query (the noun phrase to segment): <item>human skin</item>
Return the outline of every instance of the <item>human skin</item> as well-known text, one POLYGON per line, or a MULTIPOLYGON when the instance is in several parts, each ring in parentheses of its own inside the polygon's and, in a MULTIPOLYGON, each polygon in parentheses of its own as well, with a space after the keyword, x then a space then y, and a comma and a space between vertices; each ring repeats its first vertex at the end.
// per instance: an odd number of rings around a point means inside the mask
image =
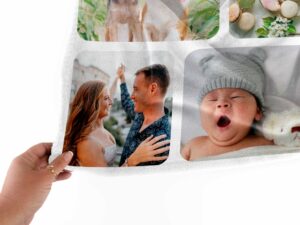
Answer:
POLYGON ((142 75, 137 75, 134 80, 133 89, 132 93, 131 94, 131 98, 134 103, 134 110, 139 113, 145 111, 151 104, 150 100, 149 102, 149 96, 151 99, 151 92, 149 89, 151 88, 149 84, 145 81, 145 77, 144 74, 140 74, 142 75))
POLYGON ((155 156, 169 150, 170 148, 169 143, 170 145, 170 140, 162 140, 166 138, 166 135, 160 135, 156 137, 155 138, 152 134, 151 136, 147 138, 142 142, 141 143, 134 152, 128 159, 128 166, 135 166, 139 164, 140 163, 151 161, 160 161, 165 160, 169 157, 167 156, 155 156))
POLYGON ((221 146, 229 146, 235 144, 241 140, 246 137, 249 132, 254 121, 258 121, 262 118, 262 114, 260 110, 257 105, 256 101, 253 95, 248 92, 241 89, 229 88, 225 88, 221 89, 217 89, 208 93, 203 99, 201 103, 200 108, 201 123, 203 128, 207 133, 212 142, 216 145, 221 146), (218 126, 218 121, 221 116, 227 116, 231 121, 229 125, 224 127, 218 126))
POLYGON ((103 90, 102 94, 99 99, 99 105, 100 109, 97 123, 95 129, 87 136, 85 140, 82 141, 77 144, 77 155, 80 165, 80 166, 91 167, 106 167, 107 163, 104 157, 104 148, 115 144, 115 140, 113 136, 104 128, 103 121, 106 116, 108 116, 112 105, 112 101, 108 89, 105 87, 103 90))
POLYGON ((189 160, 191 160, 207 156, 216 155, 243 148, 252 146, 267 145, 273 144, 271 142, 262 137, 253 135, 249 135, 253 122, 258 121, 262 118, 262 113, 257 104, 254 96, 245 90, 233 88, 223 88, 221 89, 216 89, 213 91, 208 93, 203 99, 200 105, 200 110, 201 124, 204 130, 207 132, 208 136, 197 137, 188 142, 182 151, 183 157, 189 160), (225 116, 227 122, 222 121, 225 116))
POLYGON ((105 87, 103 90, 103 92, 102 96, 99 101, 100 106, 99 119, 101 119, 109 115, 109 112, 111 108, 112 104, 112 100, 109 92, 107 88, 105 87))
POLYGON ((63 170, 68 165, 72 158, 73 154, 72 152, 66 152, 56 158, 51 164, 54 170, 52 174, 50 170, 48 161, 51 151, 52 144, 48 143, 43 143, 34 146, 13 160, 7 174, 0 197, 0 225, 26 225, 30 223, 38 209, 42 206, 48 195, 52 187, 52 183, 56 181, 68 179, 71 175, 70 171, 63 170))

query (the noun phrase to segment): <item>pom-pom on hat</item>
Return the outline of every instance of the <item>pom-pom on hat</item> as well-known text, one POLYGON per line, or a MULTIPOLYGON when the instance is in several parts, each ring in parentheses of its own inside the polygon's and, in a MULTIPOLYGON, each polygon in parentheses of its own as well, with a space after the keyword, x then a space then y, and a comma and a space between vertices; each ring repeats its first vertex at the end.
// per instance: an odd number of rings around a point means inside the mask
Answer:
POLYGON ((237 88, 245 90, 249 92, 255 96, 258 100, 261 106, 264 106, 264 96, 263 96, 265 80, 265 73, 263 67, 264 62, 266 58, 266 54, 263 49, 255 48, 250 51, 249 54, 243 54, 228 52, 223 52, 213 55, 208 56, 202 59, 199 64, 202 70, 202 76, 204 76, 204 80, 201 85, 200 96, 201 102, 205 95, 212 91, 216 89, 223 88, 237 88))

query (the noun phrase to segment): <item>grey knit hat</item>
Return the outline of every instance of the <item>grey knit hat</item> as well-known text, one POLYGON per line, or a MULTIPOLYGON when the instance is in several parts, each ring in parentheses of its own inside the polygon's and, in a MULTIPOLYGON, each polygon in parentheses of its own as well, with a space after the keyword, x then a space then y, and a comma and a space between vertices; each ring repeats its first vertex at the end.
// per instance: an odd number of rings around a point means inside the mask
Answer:
POLYGON ((265 75, 263 67, 263 64, 266 57, 266 53, 263 49, 255 48, 250 51, 249 54, 243 54, 228 52, 224 52, 217 54, 208 56, 204 58, 200 61, 200 66, 202 70, 202 74, 204 77, 204 81, 201 85, 200 93, 200 97, 201 101, 205 95, 214 90, 220 88, 237 88, 245 90, 257 97, 261 106, 264 106, 264 96, 263 96, 265 80, 265 75))

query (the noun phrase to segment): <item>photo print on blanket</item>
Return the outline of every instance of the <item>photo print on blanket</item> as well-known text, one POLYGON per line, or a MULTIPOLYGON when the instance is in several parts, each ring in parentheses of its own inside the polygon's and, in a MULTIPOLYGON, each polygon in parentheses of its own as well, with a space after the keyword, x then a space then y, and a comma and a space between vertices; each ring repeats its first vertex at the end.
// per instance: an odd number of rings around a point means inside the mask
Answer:
POLYGON ((69 111, 65 131, 63 151, 71 151, 75 154, 70 164, 74 166, 97 167, 146 166, 159 165, 167 160, 170 148, 172 107, 172 86, 171 79, 174 74, 172 57, 166 52, 125 52, 91 52, 87 51, 79 54, 74 61, 71 91, 69 105, 69 111))
POLYGON ((189 161, 205 160, 284 153, 300 151, 300 76, 299 72, 300 46, 268 46, 270 47, 250 48, 245 47, 214 49, 203 49, 192 52, 185 60, 184 79, 182 125, 181 154, 183 158, 189 161))
POLYGON ((78 16, 77 32, 82 39, 89 41, 129 42, 160 41, 179 41, 188 40, 207 39, 215 36, 219 29, 219 0, 80 0, 78 16))
POLYGON ((288 37, 299 36, 300 26, 300 9, 299 11, 300 1, 298 0, 255 0, 230 0, 229 13, 230 32, 234 37, 241 38, 265 38, 288 37))

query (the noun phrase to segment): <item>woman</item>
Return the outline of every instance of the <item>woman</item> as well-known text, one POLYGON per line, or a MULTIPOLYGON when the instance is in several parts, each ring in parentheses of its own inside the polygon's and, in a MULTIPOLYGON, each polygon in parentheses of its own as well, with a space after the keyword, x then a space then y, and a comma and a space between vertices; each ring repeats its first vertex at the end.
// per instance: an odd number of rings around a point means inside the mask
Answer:
POLYGON ((116 155, 116 143, 114 138, 104 127, 103 123, 106 116, 107 116, 112 105, 112 101, 110 96, 116 89, 117 80, 116 78, 109 93, 108 89, 103 82, 95 80, 83 83, 77 92, 72 103, 67 124, 64 142, 63 152, 72 151, 74 155, 70 164, 74 166, 101 167, 112 166, 116 155))

